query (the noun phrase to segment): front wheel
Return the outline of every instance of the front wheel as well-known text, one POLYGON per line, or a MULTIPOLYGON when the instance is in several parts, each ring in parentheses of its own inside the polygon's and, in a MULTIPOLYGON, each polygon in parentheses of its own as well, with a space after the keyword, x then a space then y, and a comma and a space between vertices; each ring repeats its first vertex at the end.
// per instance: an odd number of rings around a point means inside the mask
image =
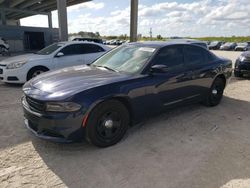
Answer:
POLYGON ((32 68, 28 73, 27 77, 27 81, 33 78, 34 78, 39 75, 47 71, 48 71, 48 69, 44 67, 34 67, 36 68, 32 68))
POLYGON ((128 128, 129 124, 129 113, 127 109, 123 104, 118 101, 114 100, 110 100, 102 103, 99 105, 90 113, 85 130, 85 136, 86 140, 96 146, 101 147, 107 147, 113 145, 117 143, 122 139, 126 132, 128 128))
POLYGON ((1 53, 4 57, 4 55, 7 50, 5 47, 1 46, 0 47, 0 55, 1 53))
POLYGON ((225 84, 224 80, 220 78, 216 78, 210 89, 206 99, 205 101, 205 105, 208 106, 215 106, 219 104, 220 103, 223 96, 225 85, 225 84))

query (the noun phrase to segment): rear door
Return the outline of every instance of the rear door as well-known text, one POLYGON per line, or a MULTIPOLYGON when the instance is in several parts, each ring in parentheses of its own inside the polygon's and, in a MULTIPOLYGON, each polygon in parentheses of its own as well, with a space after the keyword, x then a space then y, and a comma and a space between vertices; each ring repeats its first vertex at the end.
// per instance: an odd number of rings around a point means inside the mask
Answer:
POLYGON ((214 62, 216 58, 206 50, 200 47, 196 46, 186 45, 184 48, 184 52, 185 62, 187 66, 191 73, 189 78, 190 80, 190 92, 191 90, 193 96, 197 96, 200 95, 205 94, 210 86, 211 82, 211 75, 213 72, 213 68, 214 62))
POLYGON ((60 68, 68 67, 78 65, 82 65, 84 62, 83 56, 84 52, 81 45, 83 44, 73 44, 66 46, 62 49, 59 51, 61 52, 65 55, 58 57, 55 56, 54 59, 55 66, 57 69, 60 68))

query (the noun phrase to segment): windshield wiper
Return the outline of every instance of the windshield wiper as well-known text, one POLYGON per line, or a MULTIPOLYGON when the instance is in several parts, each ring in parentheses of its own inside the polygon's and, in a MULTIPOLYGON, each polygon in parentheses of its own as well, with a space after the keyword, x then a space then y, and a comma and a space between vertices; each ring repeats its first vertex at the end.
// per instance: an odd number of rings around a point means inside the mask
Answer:
POLYGON ((114 72, 118 72, 118 71, 106 66, 98 66, 96 67, 101 67, 114 72))

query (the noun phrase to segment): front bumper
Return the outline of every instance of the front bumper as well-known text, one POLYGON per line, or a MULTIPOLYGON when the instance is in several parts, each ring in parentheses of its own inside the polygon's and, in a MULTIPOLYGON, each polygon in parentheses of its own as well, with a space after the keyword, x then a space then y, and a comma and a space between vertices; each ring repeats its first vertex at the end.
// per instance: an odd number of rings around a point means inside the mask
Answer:
POLYGON ((26 78, 27 74, 25 70, 25 69, 20 68, 16 69, 6 69, 6 66, 4 66, 0 65, 0 81, 2 81, 6 83, 11 83, 22 84, 26 82, 26 78))
POLYGON ((82 123, 83 116, 81 113, 77 114, 67 113, 62 113, 44 114, 33 111, 29 106, 26 101, 25 97, 23 98, 22 99, 22 103, 24 114, 24 121, 26 126, 33 134, 39 138, 44 139, 51 141, 58 142, 69 143, 67 142, 77 141, 81 140, 83 138, 83 134, 82 123))
POLYGON ((249 74, 250 76, 250 60, 249 62, 247 61, 241 61, 238 59, 237 59, 235 64, 235 68, 234 72, 244 74, 249 74))

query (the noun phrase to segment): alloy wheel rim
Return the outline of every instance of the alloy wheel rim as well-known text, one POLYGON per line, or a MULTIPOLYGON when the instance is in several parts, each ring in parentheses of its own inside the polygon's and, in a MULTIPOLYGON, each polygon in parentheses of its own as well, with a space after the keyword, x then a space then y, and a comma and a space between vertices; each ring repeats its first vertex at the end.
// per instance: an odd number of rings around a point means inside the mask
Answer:
POLYGON ((121 125, 122 123, 120 115, 116 112, 107 112, 109 113, 105 113, 100 119, 97 126, 97 134, 103 139, 112 139, 116 137, 120 133, 122 125, 121 127, 121 125))
POLYGON ((212 100, 216 102, 220 100, 222 96, 223 92, 223 86, 221 84, 217 84, 213 87, 212 92, 212 100))
POLYGON ((32 78, 33 78, 43 73, 45 71, 38 70, 40 71, 35 71, 32 76, 32 78))

